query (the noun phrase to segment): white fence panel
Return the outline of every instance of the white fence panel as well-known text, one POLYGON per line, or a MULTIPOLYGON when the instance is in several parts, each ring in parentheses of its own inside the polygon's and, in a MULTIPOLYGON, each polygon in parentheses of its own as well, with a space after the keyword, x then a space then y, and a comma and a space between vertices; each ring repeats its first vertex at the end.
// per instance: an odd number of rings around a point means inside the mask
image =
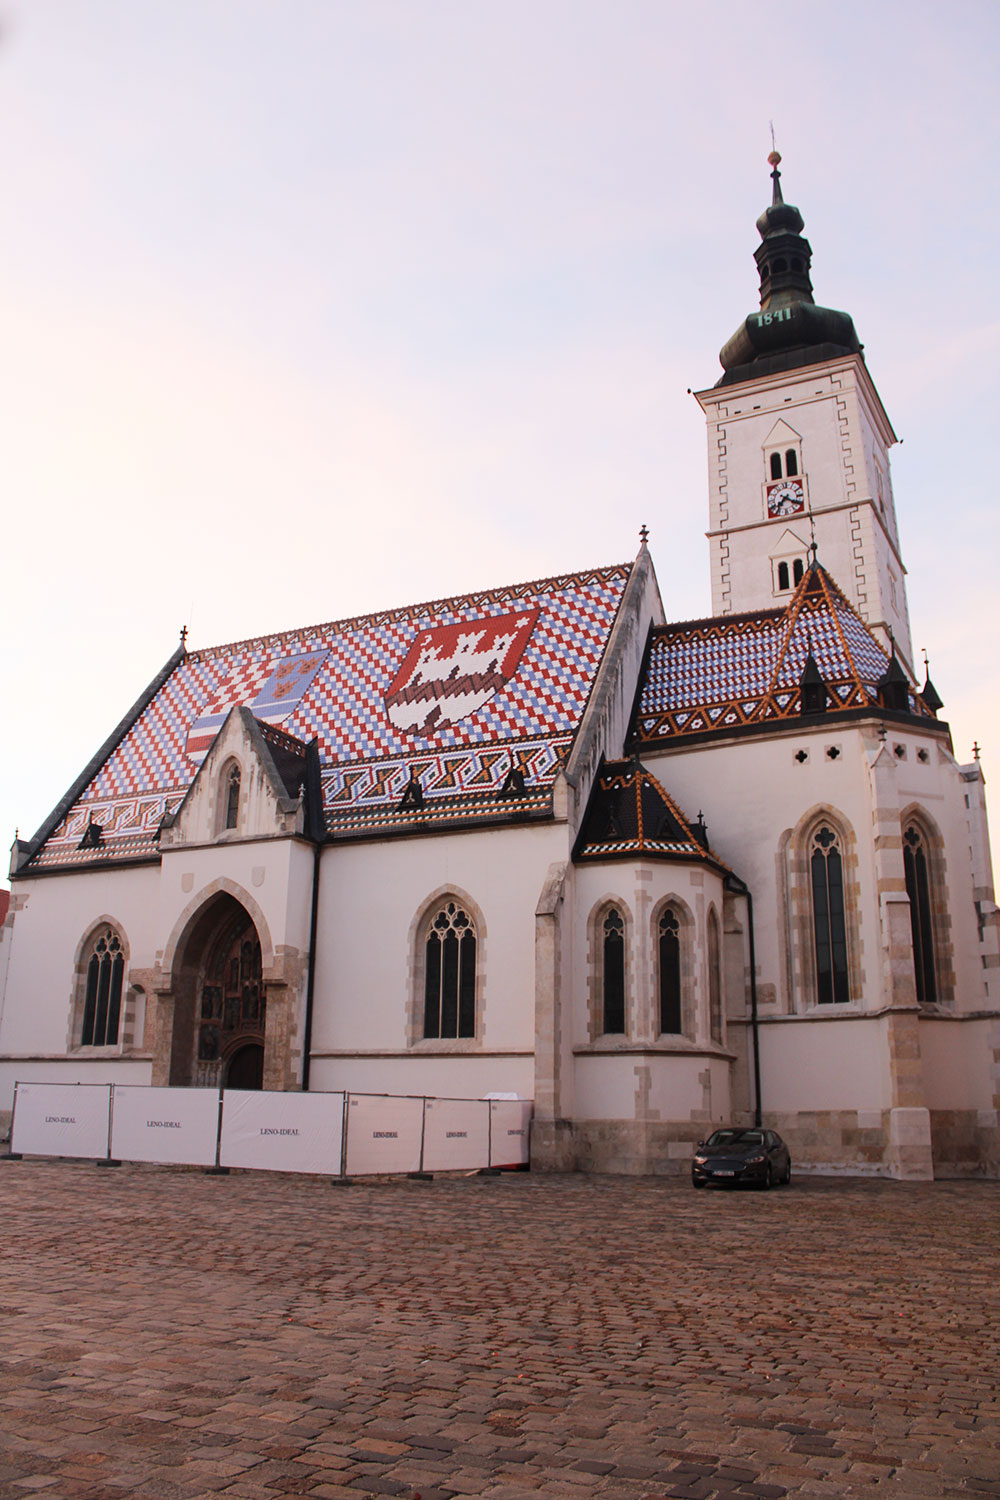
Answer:
POLYGON ((219 1090, 206 1088, 159 1088, 137 1085, 115 1085, 112 1103, 112 1156, 120 1160, 211 1166, 215 1165, 218 1133, 219 1090))
POLYGON ((54 1084, 19 1082, 15 1086, 13 1129, 11 1148, 15 1153, 65 1157, 108 1158, 111 1084, 54 1084))
POLYGON ((340 1175, 345 1094, 242 1091, 226 1089, 224 1093, 220 1157, 221 1166, 269 1170, 340 1175))
POLYGON ((348 1175, 358 1175, 406 1172, 420 1170, 424 1100, 420 1098, 349 1094, 346 1113, 346 1171, 348 1175))
POLYGON ((423 1167, 428 1172, 482 1168, 489 1165, 489 1145, 490 1107, 487 1101, 467 1100, 427 1099, 425 1103, 423 1167))
POLYGON ((533 1100, 491 1100, 490 1155, 490 1165, 503 1167, 527 1164, 529 1159, 529 1145, 530 1123, 533 1112, 533 1100))

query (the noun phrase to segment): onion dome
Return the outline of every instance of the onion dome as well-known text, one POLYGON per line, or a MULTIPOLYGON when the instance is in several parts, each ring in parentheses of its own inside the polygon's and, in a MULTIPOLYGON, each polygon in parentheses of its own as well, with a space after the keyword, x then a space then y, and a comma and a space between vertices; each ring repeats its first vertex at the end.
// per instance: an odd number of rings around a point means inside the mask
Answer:
POLYGON ((726 374, 716 383, 722 386, 863 351, 849 314, 815 305, 810 274, 812 249, 802 234, 804 222, 798 208, 784 202, 780 184, 780 154, 773 150, 768 157, 773 185, 772 201, 756 221, 762 243, 754 253, 760 279, 760 311, 747 317, 720 352, 720 361, 726 374))

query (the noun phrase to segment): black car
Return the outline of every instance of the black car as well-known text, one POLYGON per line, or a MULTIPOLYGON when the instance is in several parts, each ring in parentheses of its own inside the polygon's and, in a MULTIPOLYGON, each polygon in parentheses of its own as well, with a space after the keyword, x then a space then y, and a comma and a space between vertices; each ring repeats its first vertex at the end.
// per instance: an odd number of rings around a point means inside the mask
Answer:
POLYGON ((757 1127, 728 1127, 714 1131, 706 1141, 699 1143, 692 1162, 692 1182, 694 1187, 701 1188, 711 1181, 723 1183, 751 1183, 767 1189, 774 1184, 788 1184, 791 1179, 791 1163, 788 1148, 774 1131, 757 1127))

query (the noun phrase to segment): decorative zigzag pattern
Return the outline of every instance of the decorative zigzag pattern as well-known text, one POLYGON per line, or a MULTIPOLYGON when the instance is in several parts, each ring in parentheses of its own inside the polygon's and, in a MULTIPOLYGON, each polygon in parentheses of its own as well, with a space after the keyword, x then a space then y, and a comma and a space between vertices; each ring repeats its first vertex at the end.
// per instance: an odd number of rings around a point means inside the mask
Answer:
MULTIPOLYGON (((794 718, 801 713, 800 679, 810 652, 838 708, 868 707, 877 702, 877 685, 889 662, 885 652, 823 568, 808 571, 786 609, 730 619, 724 617, 683 625, 663 627, 654 635, 636 718, 636 729, 642 742, 794 718)), ((921 700, 911 693, 911 712, 925 713, 921 700)))

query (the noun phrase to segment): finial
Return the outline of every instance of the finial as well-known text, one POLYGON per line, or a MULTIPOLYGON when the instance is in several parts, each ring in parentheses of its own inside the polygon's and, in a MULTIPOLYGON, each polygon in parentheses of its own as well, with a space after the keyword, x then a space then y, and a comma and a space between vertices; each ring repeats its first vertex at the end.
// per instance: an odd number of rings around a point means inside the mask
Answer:
POLYGON ((180 644, 182 649, 186 649, 186 641, 188 632, 188 628, 185 624, 181 629, 180 634, 180 644))
POLYGON ((772 149, 767 158, 769 164, 772 168, 771 175, 773 183, 772 206, 784 203, 780 186, 780 174, 778 167, 782 159, 775 146, 775 139, 773 122, 769 122, 772 145, 772 149))
POLYGON ((926 648, 921 648, 925 667, 925 673, 929 676, 929 660, 928 653, 926 648))
POLYGON ((811 534, 811 542, 808 551, 811 555, 810 568, 814 568, 817 564, 818 550, 818 546, 816 540, 816 534, 814 514, 810 502, 809 515, 811 534))
POLYGON ((978 744, 978 742, 974 742, 972 750, 974 761, 978 762, 980 759, 981 748, 978 744))
POLYGON ((887 731, 884 723, 879 724, 878 736, 880 743, 885 744, 887 737, 887 731))
POLYGON ((641 544, 645 545, 649 534, 647 526, 644 523, 640 528, 639 532, 641 544))

